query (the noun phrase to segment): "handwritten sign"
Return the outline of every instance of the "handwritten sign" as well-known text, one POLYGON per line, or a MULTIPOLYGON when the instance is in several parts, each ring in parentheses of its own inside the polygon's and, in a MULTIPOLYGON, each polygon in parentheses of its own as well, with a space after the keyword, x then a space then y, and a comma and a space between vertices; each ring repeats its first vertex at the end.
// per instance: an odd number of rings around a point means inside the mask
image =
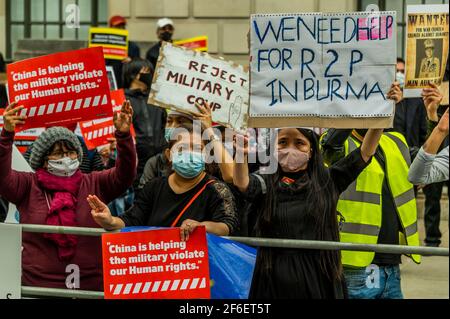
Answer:
POLYGON ((394 103, 387 99, 386 95, 395 79, 396 49, 396 12, 386 12, 368 13, 351 13, 260 14, 251 16, 251 89, 249 119, 249 126, 256 127, 301 126, 328 127, 391 127, 394 112, 394 103))
POLYGON ((206 36, 200 36, 196 37, 185 39, 174 41, 173 44, 179 46, 187 48, 193 50, 204 52, 208 51, 208 37, 206 36))
POLYGON ((241 131, 245 130, 248 107, 248 74, 242 66, 222 59, 212 57, 206 53, 189 50, 180 47, 176 47, 169 43, 165 43, 161 49, 156 68, 151 91, 149 97, 149 103, 154 105, 187 113, 200 113, 194 103, 204 105, 206 101, 211 106, 213 113, 213 121, 222 125, 241 131))
POLYGON ((16 101, 25 107, 20 114, 28 117, 24 125, 17 127, 19 131, 31 128, 55 126, 66 126, 80 121, 107 117, 112 115, 108 80, 106 76, 105 66, 101 48, 91 48, 53 54, 12 63, 7 66, 9 96, 11 101, 16 101))
POLYGON ((187 242, 180 242, 180 229, 174 228, 137 232, 102 235, 103 253, 104 290, 106 299, 183 299, 210 298, 209 267, 205 227, 198 227, 192 234, 187 242))
POLYGON ((449 40, 449 18, 448 5, 415 5, 407 6, 406 67, 406 74, 404 92, 405 97, 421 97, 422 88, 428 87, 431 82, 439 86, 444 76, 448 54, 449 40))
POLYGON ((103 28, 91 27, 89 30, 89 47, 95 47, 100 46, 103 48, 103 52, 105 59, 109 59, 122 60, 128 57, 128 30, 119 29, 115 28, 103 28))

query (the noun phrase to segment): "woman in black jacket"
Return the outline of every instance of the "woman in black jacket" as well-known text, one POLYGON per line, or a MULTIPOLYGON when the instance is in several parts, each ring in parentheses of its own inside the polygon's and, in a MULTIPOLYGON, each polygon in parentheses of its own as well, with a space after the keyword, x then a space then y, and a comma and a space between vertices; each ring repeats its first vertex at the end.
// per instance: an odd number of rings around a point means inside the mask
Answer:
POLYGON ((135 58, 129 63, 123 65, 123 80, 125 91, 126 99, 130 101, 134 111, 133 116, 133 124, 136 134, 136 147, 138 159, 138 164, 137 177, 135 185, 136 187, 142 174, 145 164, 149 158, 161 152, 166 146, 164 134, 167 117, 166 111, 158 107, 147 104, 148 96, 150 91, 153 73, 152 65, 149 61, 139 58, 135 58))

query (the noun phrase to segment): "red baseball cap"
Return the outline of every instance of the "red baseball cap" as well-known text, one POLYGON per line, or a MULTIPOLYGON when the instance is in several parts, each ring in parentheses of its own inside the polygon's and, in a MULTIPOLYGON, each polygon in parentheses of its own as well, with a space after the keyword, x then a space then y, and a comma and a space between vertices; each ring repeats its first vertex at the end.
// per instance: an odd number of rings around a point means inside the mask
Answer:
POLYGON ((110 27, 113 27, 121 25, 126 25, 127 23, 126 19, 122 16, 117 15, 110 18, 109 23, 110 27))

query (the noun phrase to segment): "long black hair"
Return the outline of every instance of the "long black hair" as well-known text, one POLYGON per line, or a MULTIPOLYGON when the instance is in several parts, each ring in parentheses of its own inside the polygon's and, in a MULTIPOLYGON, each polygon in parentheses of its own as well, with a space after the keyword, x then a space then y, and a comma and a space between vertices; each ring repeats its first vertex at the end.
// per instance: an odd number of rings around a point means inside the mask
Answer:
MULTIPOLYGON (((317 236, 316 240, 327 241, 339 241, 339 232, 336 207, 339 196, 333 189, 333 185, 328 170, 325 166, 319 147, 319 143, 318 138, 314 132, 310 130, 297 128, 309 141, 311 145, 311 156, 306 170, 307 176, 306 184, 296 186, 306 190, 307 194, 306 201, 308 206, 307 210, 313 212, 316 227, 315 232, 317 236)), ((274 212, 277 208, 277 191, 281 176, 280 173, 281 167, 279 166, 277 172, 268 176, 267 194, 264 201, 260 207, 256 227, 256 235, 262 237, 275 237, 272 231, 273 225, 273 218, 274 212)), ((342 268, 339 251, 321 250, 319 254, 320 256, 320 267, 323 273, 332 281, 342 279, 342 268)), ((261 256, 263 269, 270 272, 272 259, 270 250, 266 250, 261 256)))

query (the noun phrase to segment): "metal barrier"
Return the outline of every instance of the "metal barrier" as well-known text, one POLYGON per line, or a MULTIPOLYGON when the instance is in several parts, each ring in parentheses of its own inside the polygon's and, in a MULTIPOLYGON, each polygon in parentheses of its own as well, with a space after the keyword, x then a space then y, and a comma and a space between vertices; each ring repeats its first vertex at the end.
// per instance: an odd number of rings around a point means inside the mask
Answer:
MULTIPOLYGON (((398 245, 366 244, 359 244, 325 241, 298 240, 288 239, 237 237, 224 236, 224 238, 243 243, 251 246, 264 247, 271 247, 295 249, 341 250, 356 251, 372 251, 381 253, 404 254, 417 254, 425 256, 449 256, 449 248, 443 248, 412 246, 398 245)), ((23 296, 42 297, 61 297, 91 299, 97 299, 105 297, 103 292, 78 290, 47 288, 22 286, 21 291, 23 296)), ((106 233, 115 233, 119 231, 109 232, 99 228, 73 227, 52 226, 44 225, 21 224, 22 232, 69 234, 87 236, 100 236, 106 233)))

